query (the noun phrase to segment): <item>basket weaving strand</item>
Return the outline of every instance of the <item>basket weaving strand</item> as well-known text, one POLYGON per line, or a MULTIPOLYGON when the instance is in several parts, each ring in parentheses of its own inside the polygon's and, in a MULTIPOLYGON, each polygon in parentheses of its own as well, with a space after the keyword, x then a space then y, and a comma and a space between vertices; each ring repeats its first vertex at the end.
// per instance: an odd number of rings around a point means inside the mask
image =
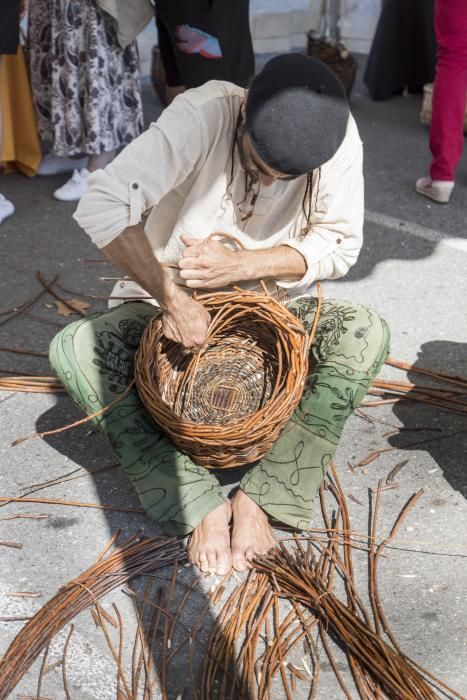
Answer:
POLYGON ((183 355, 180 345, 164 337, 160 317, 154 319, 145 330, 135 360, 135 379, 141 399, 153 418, 164 430, 179 449, 191 456, 196 463, 207 467, 228 468, 253 462, 261 458, 277 438, 301 398, 308 367, 308 350, 310 342, 302 325, 290 311, 273 298, 264 294, 237 289, 231 292, 205 294, 195 297, 210 312, 212 319, 205 344, 196 355, 183 355))

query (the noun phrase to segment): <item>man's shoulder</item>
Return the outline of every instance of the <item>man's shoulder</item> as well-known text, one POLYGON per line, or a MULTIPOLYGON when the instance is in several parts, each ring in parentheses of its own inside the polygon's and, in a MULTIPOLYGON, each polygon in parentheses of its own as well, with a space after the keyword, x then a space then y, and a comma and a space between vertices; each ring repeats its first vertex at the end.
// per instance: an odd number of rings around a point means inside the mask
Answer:
POLYGON ((328 169, 332 169, 336 167, 341 168, 346 162, 352 162, 361 154, 362 148, 362 142, 355 119, 350 112, 349 115, 346 131, 344 138, 335 155, 328 161, 324 164, 323 168, 328 169))
POLYGON ((218 110, 229 110, 231 104, 241 102, 245 93, 245 89, 227 81, 212 80, 199 87, 190 89, 184 92, 178 99, 182 98, 188 102, 194 109, 201 110, 209 109, 218 110))

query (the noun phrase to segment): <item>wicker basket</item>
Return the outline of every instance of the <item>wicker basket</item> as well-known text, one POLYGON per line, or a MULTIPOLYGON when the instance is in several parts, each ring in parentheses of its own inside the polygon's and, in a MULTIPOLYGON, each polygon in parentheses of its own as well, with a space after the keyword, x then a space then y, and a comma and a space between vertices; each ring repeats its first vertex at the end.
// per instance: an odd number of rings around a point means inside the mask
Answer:
POLYGON ((336 74, 343 84, 348 98, 350 98, 356 75, 358 65, 354 56, 348 51, 344 45, 331 39, 325 39, 318 36, 313 31, 309 31, 307 35, 307 55, 311 56, 320 60, 324 63, 336 74))
POLYGON ((266 293, 250 292, 235 287, 232 292, 206 293, 195 298, 209 310, 212 319, 207 340, 197 355, 183 355, 180 346, 164 337, 160 317, 153 319, 145 329, 135 360, 135 379, 141 400, 157 424, 161 426, 176 446, 200 465, 213 468, 230 468, 253 462, 261 458, 274 442, 300 400, 308 367, 308 349, 318 318, 317 312, 313 330, 308 340, 302 324, 288 309, 266 293))
MULTIPOLYGON (((424 85, 423 92, 423 99, 422 106, 420 114, 420 122, 423 124, 431 125, 432 111, 433 83, 428 83, 424 85)), ((464 132, 467 133, 467 91, 466 93, 466 104, 464 116, 464 132)))

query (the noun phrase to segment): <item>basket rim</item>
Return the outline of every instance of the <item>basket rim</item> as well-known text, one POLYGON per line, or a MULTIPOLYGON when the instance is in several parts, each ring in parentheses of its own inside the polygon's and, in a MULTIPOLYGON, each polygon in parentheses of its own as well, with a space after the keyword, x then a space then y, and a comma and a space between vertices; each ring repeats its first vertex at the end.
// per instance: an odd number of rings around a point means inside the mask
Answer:
MULTIPOLYGON (((197 301, 203 302, 205 306, 217 307, 221 310, 225 308, 229 302, 236 306, 247 305, 249 314, 256 315, 258 309, 271 311, 271 306, 290 322, 287 326, 286 330, 300 336, 302 340, 300 350, 293 350, 293 356, 298 362, 297 370, 290 368, 276 396, 269 400, 260 408, 235 421, 236 429, 249 430, 249 435, 245 437, 245 443, 254 443, 257 439, 256 433, 264 429, 265 424, 270 424, 279 408, 283 412, 284 406, 295 402, 297 391, 302 389, 305 381, 308 359, 306 351, 307 343, 307 334, 301 321, 285 306, 272 297, 256 291, 241 290, 242 301, 238 301, 239 293, 235 291, 206 293, 195 297, 197 301)), ((221 424, 211 423, 198 423, 182 417, 155 392, 139 384, 137 376, 137 369, 142 358, 141 345, 137 352, 137 359, 135 363, 135 377, 137 381, 138 391, 153 399, 156 398, 158 403, 152 405, 152 415, 155 420, 164 414, 164 423, 171 422, 170 430, 181 434, 184 439, 189 439, 195 442, 200 439, 209 444, 211 436, 214 445, 221 438, 225 444, 229 444, 229 435, 232 429, 232 423, 221 424), (215 431, 216 437, 212 438, 215 431)), ((199 355, 209 347, 210 333, 199 355)), ((147 326, 159 323, 161 317, 154 317, 147 326)), ((231 442, 238 442, 238 437, 234 437, 231 442)), ((271 318, 270 325, 274 324, 271 318)))

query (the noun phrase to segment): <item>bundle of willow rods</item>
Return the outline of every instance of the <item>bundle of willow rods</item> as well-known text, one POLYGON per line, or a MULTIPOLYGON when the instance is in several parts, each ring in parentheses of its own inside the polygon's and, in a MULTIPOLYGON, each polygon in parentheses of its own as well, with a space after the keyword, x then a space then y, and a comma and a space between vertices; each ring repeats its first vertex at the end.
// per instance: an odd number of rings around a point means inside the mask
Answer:
MULTIPOLYGON (((438 691, 448 698, 463 697, 402 653, 388 623, 378 591, 378 560, 384 548, 392 543, 411 509, 422 495, 421 491, 411 497, 401 511, 387 538, 377 545, 377 525, 383 488, 379 482, 374 503, 366 551, 369 561, 368 589, 372 610, 365 608, 354 579, 352 553, 361 537, 351 529, 346 499, 333 465, 331 474, 319 493, 325 527, 319 535, 295 536, 282 541, 272 553, 254 561, 255 569, 232 592, 218 614, 207 643, 199 633, 206 623, 208 609, 220 602, 227 577, 212 589, 199 614, 193 619, 193 606, 189 605, 190 617, 182 617, 190 594, 199 595, 198 578, 188 585, 178 579, 179 563, 183 560, 184 552, 180 540, 156 538, 136 544, 127 543, 110 556, 104 557, 117 535, 108 544, 95 565, 69 583, 30 620, 13 641, 0 664, 0 700, 6 698, 39 654, 59 631, 81 611, 94 605, 95 616, 103 630, 117 670, 117 697, 121 700, 137 700, 140 675, 145 699, 150 700, 154 684, 158 683, 164 700, 174 697, 173 686, 187 678, 181 671, 181 651, 185 653, 193 697, 202 700, 271 699, 276 691, 276 681, 281 682, 286 700, 295 700, 298 680, 306 685, 309 697, 316 697, 320 675, 320 653, 314 637, 317 633, 345 698, 351 700, 356 696, 335 658, 330 640, 337 640, 344 649, 358 694, 364 700, 388 698, 392 700, 432 700, 439 697, 438 691), (122 655, 123 623, 118 608, 114 605, 116 621, 97 603, 100 597, 138 574, 150 575, 144 594, 128 591, 135 604, 137 629, 129 674, 125 674, 122 655), (173 564, 168 593, 165 597, 159 587, 153 594, 153 579, 167 578, 155 570, 173 564), (116 626, 117 643, 112 642, 107 622, 116 626), (326 500, 327 492, 334 498, 330 516, 326 500), (291 661, 291 654, 302 654, 301 665, 291 661), (194 641, 203 658, 193 656, 194 641), (176 602, 176 590, 184 589, 176 602), (301 642, 306 652, 297 650, 301 642), (143 629, 144 617, 150 623, 143 629), (279 607, 281 597, 287 605, 279 607), (338 582, 344 586, 338 593, 338 582)), ((71 633, 70 629, 63 655, 63 667, 71 633)), ((38 687, 41 683, 44 657, 38 687)))
MULTIPOLYGON (((467 378, 460 377, 423 368, 392 358, 388 358, 387 365, 412 373, 417 373, 443 385, 442 389, 425 383, 375 379, 368 391, 368 395, 378 397, 378 400, 364 401, 360 406, 367 407, 398 403, 402 401, 411 401, 428 404, 442 409, 461 414, 467 413, 467 378)), ((35 393, 62 393, 66 391, 60 381, 54 377, 26 375, 0 377, 0 391, 35 393)))
MULTIPOLYGON (((310 552, 302 552, 298 549, 292 554, 283 546, 269 557, 257 562, 256 566, 258 570, 266 573, 277 587, 275 592, 280 596, 292 598, 304 608, 313 611, 329 630, 345 645, 348 656, 350 656, 362 675, 368 674, 367 682, 369 687, 371 682, 393 700, 404 700, 410 698, 422 698, 432 700, 437 696, 427 681, 411 663, 378 635, 330 590, 326 581, 322 578, 317 558, 310 552)), ((372 693, 368 697, 376 697, 372 693)))
MULTIPOLYGON (((199 295, 197 299, 211 313, 212 319, 205 344, 196 355, 184 355, 180 346, 164 337, 160 317, 153 319, 145 329, 135 359, 135 379, 139 394, 147 410, 181 450, 191 456, 196 463, 209 467, 226 468, 254 462, 261 458, 274 442, 300 400, 308 367, 308 351, 313 333, 307 338, 302 324, 287 308, 266 294, 237 289, 233 291, 199 295)), ((317 309, 315 322, 320 314, 317 309)))
POLYGON ((438 388, 432 384, 376 379, 367 392, 370 395, 379 397, 379 399, 361 404, 363 406, 369 407, 384 404, 391 404, 403 401, 414 401, 423 403, 461 414, 467 414, 467 378, 460 377, 423 368, 392 358, 388 358, 386 364, 393 367, 429 378, 433 382, 444 385, 438 388))
POLYGON ((0 700, 5 700, 42 651, 59 631, 79 613, 96 603, 102 596, 120 586, 134 576, 161 568, 177 561, 183 561, 185 557, 184 549, 181 540, 155 537, 136 543, 120 547, 109 556, 97 562, 78 577, 67 584, 27 622, 13 641, 0 662, 0 700))
POLYGON ((254 560, 255 571, 231 595, 224 605, 215 623, 209 643, 210 652, 205 658, 201 683, 201 700, 210 700, 214 695, 221 700, 234 700, 239 697, 262 700, 270 699, 273 688, 274 677, 279 675, 287 700, 294 700, 297 678, 308 683, 311 698, 316 696, 320 670, 320 657, 313 632, 317 630, 324 651, 346 698, 350 700, 355 697, 355 691, 349 687, 336 661, 330 640, 336 641, 345 651, 358 696, 365 700, 385 697, 391 700, 433 700, 440 697, 436 689, 449 699, 463 697, 408 657, 399 647, 384 612, 378 589, 377 575, 378 561, 383 549, 393 540, 409 512, 421 496, 421 491, 411 497, 399 514, 388 538, 376 546, 377 524, 382 487, 380 482, 372 512, 368 553, 369 565, 368 589, 371 605, 371 614, 366 608, 356 587, 353 570, 353 535, 345 496, 333 466, 332 475, 320 493, 322 510, 327 536, 321 540, 313 535, 294 537, 292 547, 286 547, 283 541, 270 554, 254 560), (306 643, 310 656, 310 667, 302 657, 303 668, 291 662, 289 656, 300 642, 306 643), (325 491, 330 491, 338 505, 329 519, 325 499, 325 491), (280 619, 279 598, 289 600, 290 611, 280 619), (346 602, 337 596, 336 578, 343 584, 346 602))

